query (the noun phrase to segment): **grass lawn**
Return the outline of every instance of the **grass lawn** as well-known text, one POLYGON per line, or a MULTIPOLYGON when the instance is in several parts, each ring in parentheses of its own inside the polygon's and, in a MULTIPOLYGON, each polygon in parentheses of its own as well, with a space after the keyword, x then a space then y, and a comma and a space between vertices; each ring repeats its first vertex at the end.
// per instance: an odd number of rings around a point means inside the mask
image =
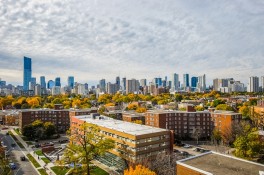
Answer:
POLYGON ((46 171, 43 169, 38 169, 39 173, 42 175, 48 175, 46 171))
POLYGON ((55 167, 51 167, 51 168, 56 175, 64 175, 71 169, 67 168, 63 168, 59 166, 53 166, 55 167))
POLYGON ((108 175, 110 174, 100 168, 96 166, 94 167, 92 167, 91 174, 92 175, 108 175))
POLYGON ((31 154, 27 154, 28 159, 31 161, 36 168, 40 167, 40 165, 31 154))
POLYGON ((32 145, 34 144, 30 141, 26 141, 26 142, 28 145, 32 145))
POLYGON ((14 131, 19 135, 21 135, 20 130, 19 132, 19 128, 14 129, 14 131))
POLYGON ((8 131, 9 134, 15 141, 19 146, 21 148, 25 148, 19 140, 15 137, 11 131, 8 131))
POLYGON ((46 163, 50 163, 50 160, 48 158, 44 157, 45 158, 40 158, 46 163))
POLYGON ((35 153, 39 156, 44 156, 44 155, 41 150, 36 150, 35 153))

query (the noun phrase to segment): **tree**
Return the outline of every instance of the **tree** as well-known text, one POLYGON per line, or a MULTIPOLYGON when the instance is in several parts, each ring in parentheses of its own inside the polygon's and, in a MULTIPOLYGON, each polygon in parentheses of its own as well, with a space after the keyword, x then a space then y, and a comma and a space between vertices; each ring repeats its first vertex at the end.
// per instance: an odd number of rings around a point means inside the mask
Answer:
POLYGON ((212 137, 213 141, 216 141, 217 145, 219 145, 222 138, 221 136, 221 132, 217 129, 214 129, 212 133, 212 137))
POLYGON ((204 107, 202 106, 196 106, 195 109, 197 111, 204 111, 204 107))
POLYGON ((181 102, 181 101, 183 98, 183 96, 179 94, 175 94, 175 99, 177 102, 181 102))
POLYGON ((133 167, 130 166, 129 169, 128 169, 124 171, 124 175, 157 175, 156 173, 141 165, 137 165, 134 170, 133 167))
POLYGON ((56 132, 56 128, 54 124, 50 122, 45 122, 44 125, 45 132, 45 136, 49 137, 48 138, 55 134, 56 132))
POLYGON ((233 111, 233 108, 226 104, 220 104, 216 106, 216 110, 222 110, 229 111, 233 111))
POLYGON ((35 138, 35 134, 33 133, 35 133, 34 128, 30 123, 29 125, 25 125, 22 129, 22 133, 25 137, 30 138, 35 138))
POLYGON ((90 175, 90 163, 95 157, 104 155, 107 151, 114 148, 115 144, 115 142, 111 139, 105 138, 103 134, 100 133, 100 130, 98 126, 92 124, 84 123, 83 122, 78 129, 74 128, 71 128, 71 131, 70 142, 66 148, 65 153, 65 161, 69 163, 78 163, 76 162, 83 164, 83 166, 87 175, 90 175))
POLYGON ((246 106, 244 105, 239 108, 239 113, 241 113, 243 118, 245 119, 249 119, 250 115, 250 110, 249 106, 246 106))
POLYGON ((146 108, 142 107, 138 107, 136 110, 136 112, 141 113, 143 113, 147 111, 146 108))

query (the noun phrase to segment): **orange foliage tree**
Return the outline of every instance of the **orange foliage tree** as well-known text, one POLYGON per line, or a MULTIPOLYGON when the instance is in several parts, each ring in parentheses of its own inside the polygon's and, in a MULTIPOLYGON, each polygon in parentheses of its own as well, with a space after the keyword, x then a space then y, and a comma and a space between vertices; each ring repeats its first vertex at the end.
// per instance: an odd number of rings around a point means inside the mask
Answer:
POLYGON ((130 166, 129 169, 128 169, 124 171, 124 175, 157 175, 156 173, 145 167, 141 165, 137 165, 134 170, 133 167, 130 166))

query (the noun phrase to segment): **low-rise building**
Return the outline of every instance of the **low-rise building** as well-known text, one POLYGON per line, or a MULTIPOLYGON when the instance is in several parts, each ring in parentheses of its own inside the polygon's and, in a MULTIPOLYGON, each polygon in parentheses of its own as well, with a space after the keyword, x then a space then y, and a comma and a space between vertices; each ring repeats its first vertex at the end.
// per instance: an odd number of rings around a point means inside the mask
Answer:
POLYGON ((171 151, 173 148, 173 136, 169 130, 158 128, 142 125, 132 123, 113 119, 108 117, 92 114, 91 115, 77 116, 73 116, 71 119, 71 130, 73 131, 79 127, 84 122, 96 125, 100 128, 101 132, 108 138, 110 138, 114 140, 116 144, 115 148, 109 152, 115 155, 124 158, 128 161, 134 163, 147 157, 153 156, 161 152, 171 151), (125 150, 121 148, 126 148, 125 150))
POLYGON ((234 111, 226 111, 216 110, 212 112, 211 113, 211 117, 214 124, 214 128, 220 131, 220 132, 224 132, 226 129, 230 129, 232 126, 232 124, 239 123, 242 119, 242 114, 233 112, 234 111))
POLYGON ((166 110, 161 110, 147 111, 145 114, 145 124, 150 126, 173 130, 176 138, 180 139, 194 137, 195 133, 199 132, 199 137, 207 137, 211 135, 213 128, 213 124, 211 119, 210 112, 206 111, 197 111, 191 110, 189 105, 186 111, 166 110))
POLYGON ((127 112, 123 112, 122 115, 123 121, 131 122, 136 123, 134 122, 138 123, 145 124, 145 114, 143 113, 132 112, 126 111, 127 112))
POLYGON ((21 131, 24 126, 32 123, 36 120, 40 120, 43 122, 51 122, 56 126, 57 132, 61 133, 65 133, 70 127, 70 116, 85 115, 87 115, 91 113, 91 112, 95 112, 95 110, 89 109, 84 109, 80 110, 76 109, 59 109, 59 104, 58 106, 57 104, 56 109, 30 109, 20 110, 19 113, 19 127, 21 131))
POLYGON ((177 161, 176 172, 177 175, 231 175, 262 175, 264 172, 264 165, 238 158, 214 152, 209 152, 200 155, 181 160, 177 161), (262 170, 262 174, 261 173, 262 170))

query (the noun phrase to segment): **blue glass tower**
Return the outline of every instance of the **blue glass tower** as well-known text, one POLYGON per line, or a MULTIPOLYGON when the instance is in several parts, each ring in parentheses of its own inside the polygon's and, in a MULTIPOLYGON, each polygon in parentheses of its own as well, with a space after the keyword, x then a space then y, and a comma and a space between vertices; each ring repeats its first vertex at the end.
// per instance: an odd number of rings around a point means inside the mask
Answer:
POLYGON ((183 74, 183 86, 185 87, 189 87, 189 74, 183 74))
POLYGON ((47 89, 52 89, 52 86, 53 88, 55 84, 53 80, 49 80, 48 83, 47 87, 49 88, 47 89))
POLYGON ((72 90, 74 86, 74 77, 73 76, 69 76, 68 79, 68 88, 69 86, 72 90))
POLYGON ((24 58, 24 65, 23 69, 24 67, 23 71, 24 69, 23 74, 23 90, 29 90, 29 82, 31 81, 32 73, 32 67, 31 58, 25 57, 24 58))
POLYGON ((40 79, 40 84, 42 89, 46 89, 46 85, 45 76, 41 76, 40 79))
POLYGON ((55 80, 55 86, 59 86, 60 87, 61 86, 60 77, 56 77, 55 80))
POLYGON ((192 88, 196 88, 197 87, 198 77, 192 77, 191 80, 191 86, 192 88))

